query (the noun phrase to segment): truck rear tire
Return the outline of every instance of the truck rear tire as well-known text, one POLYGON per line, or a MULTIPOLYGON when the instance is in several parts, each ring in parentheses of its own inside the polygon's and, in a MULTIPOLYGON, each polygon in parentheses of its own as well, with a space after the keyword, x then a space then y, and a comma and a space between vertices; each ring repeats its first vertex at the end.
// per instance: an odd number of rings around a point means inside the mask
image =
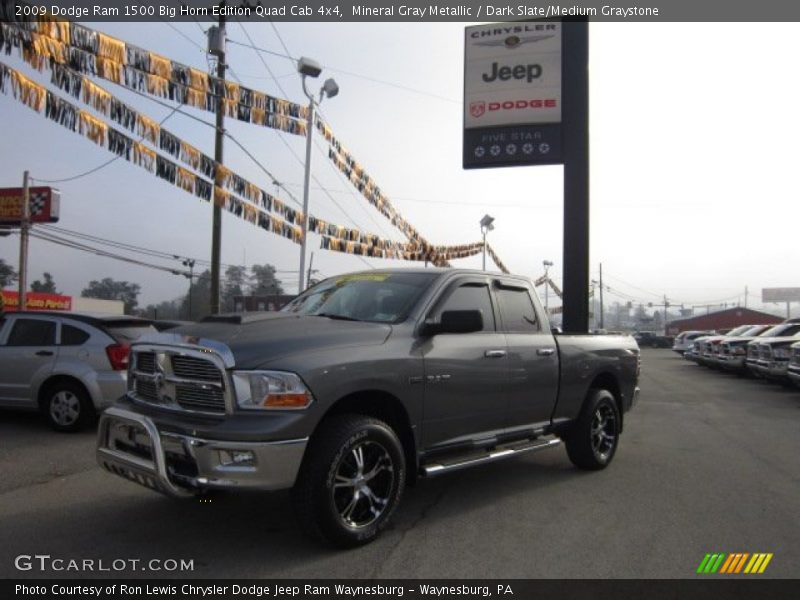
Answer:
POLYGON ((405 485, 406 469, 403 448, 395 432, 384 421, 361 415, 348 414, 334 416, 322 423, 312 439, 292 493, 293 506, 301 526, 311 536, 323 539, 339 547, 353 547, 372 542, 386 526, 392 514, 398 505, 405 485))
POLYGON ((568 455, 572 463, 579 468, 587 470, 598 470, 603 469, 611 463, 618 445, 619 435, 620 416, 615 397, 609 391, 602 389, 593 389, 589 392, 580 417, 564 439, 568 455))

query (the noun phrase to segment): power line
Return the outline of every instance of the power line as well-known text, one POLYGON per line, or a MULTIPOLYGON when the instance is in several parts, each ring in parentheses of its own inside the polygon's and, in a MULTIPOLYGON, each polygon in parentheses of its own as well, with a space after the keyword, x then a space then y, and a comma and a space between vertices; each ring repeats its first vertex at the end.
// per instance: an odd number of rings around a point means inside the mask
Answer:
MULTIPOLYGON (((401 84, 381 79, 332 66, 325 66, 326 69, 333 72, 354 77, 405 91, 451 103, 461 104, 461 101, 401 84)), ((260 52, 287 59, 296 62, 299 60, 287 52, 286 54, 265 49, 257 46, 250 40, 250 44, 246 44, 229 38, 227 42, 244 47, 248 47, 260 52)))
POLYGON ((283 54, 263 48, 255 46, 252 42, 248 44, 230 38, 226 41, 232 44, 237 45, 242 47, 251 48, 263 53, 272 55, 290 60, 296 63, 298 59, 294 57, 287 54, 283 54))
POLYGON ((142 261, 76 242, 34 229, 30 233, 31 236, 51 243, 105 257, 111 258, 125 262, 166 272, 177 275, 189 276, 190 272, 142 261))
POLYGON ((204 54, 206 54, 206 48, 205 48, 196 42, 186 34, 176 27, 170 22, 167 20, 162 18, 161 21, 169 27, 176 32, 188 42, 192 45, 200 50, 204 54))
MULTIPOLYGON (((132 244, 111 240, 97 236, 51 225, 42 224, 37 227, 44 229, 52 234, 53 232, 62 235, 113 247, 122 250, 141 253, 157 258, 173 260, 184 259, 189 259, 203 265, 209 265, 210 261, 173 252, 161 251, 132 244)), ((247 268, 247 265, 237 265, 222 263, 223 267, 234 267, 247 268)), ((276 269, 276 273, 296 273, 298 270, 280 270, 276 269)))

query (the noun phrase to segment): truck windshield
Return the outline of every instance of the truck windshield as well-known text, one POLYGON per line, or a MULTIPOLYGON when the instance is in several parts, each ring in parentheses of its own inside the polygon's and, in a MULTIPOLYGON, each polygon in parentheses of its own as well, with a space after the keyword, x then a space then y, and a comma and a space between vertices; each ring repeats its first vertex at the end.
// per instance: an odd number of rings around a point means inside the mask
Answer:
POLYGON ((306 291, 284 307, 281 311, 338 319, 390 323, 396 323, 405 319, 422 294, 439 274, 435 273, 391 273, 371 272, 345 275, 325 280, 306 291))

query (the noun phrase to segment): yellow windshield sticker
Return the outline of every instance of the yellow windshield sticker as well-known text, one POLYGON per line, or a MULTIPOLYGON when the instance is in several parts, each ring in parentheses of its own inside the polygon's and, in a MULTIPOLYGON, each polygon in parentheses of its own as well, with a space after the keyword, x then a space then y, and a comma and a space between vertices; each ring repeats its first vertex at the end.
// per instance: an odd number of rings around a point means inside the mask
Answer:
POLYGON ((387 273, 366 273, 362 274, 357 274, 341 277, 336 280, 336 284, 339 285, 352 281, 377 281, 381 282, 386 280, 391 275, 387 273))

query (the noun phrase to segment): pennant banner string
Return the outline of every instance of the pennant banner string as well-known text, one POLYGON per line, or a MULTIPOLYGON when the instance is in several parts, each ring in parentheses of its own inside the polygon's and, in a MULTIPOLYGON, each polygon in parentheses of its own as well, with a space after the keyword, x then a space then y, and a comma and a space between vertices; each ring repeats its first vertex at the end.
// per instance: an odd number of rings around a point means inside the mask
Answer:
MULTIPOLYGON (((8 54, 12 48, 18 48, 24 60, 40 71, 47 59, 65 64, 82 73, 99 77, 138 92, 172 100, 212 113, 216 111, 215 87, 199 85, 203 77, 220 82, 203 72, 177 64, 132 46, 126 46, 125 61, 117 61, 119 51, 101 53, 100 43, 94 40, 108 37, 73 23, 69 26, 70 37, 65 41, 49 35, 58 35, 52 27, 32 23, 34 30, 24 28, 18 23, 4 23, 0 24, 0 44, 8 54), (184 69, 190 69, 193 73, 185 74, 184 69)), ((223 94, 226 116, 301 136, 306 136, 305 107, 231 84, 224 86, 223 94), (293 106, 303 110, 299 113, 293 106)), ((117 48, 113 43, 109 42, 101 48, 117 48)))
POLYGON ((213 201, 229 212, 261 228, 299 244, 302 240, 302 229, 245 202, 205 179, 177 165, 143 144, 133 139, 36 83, 26 78, 12 68, 0 62, 0 92, 13 95, 17 100, 69 130, 78 133, 126 160, 133 163, 180 188, 206 201, 213 201))

